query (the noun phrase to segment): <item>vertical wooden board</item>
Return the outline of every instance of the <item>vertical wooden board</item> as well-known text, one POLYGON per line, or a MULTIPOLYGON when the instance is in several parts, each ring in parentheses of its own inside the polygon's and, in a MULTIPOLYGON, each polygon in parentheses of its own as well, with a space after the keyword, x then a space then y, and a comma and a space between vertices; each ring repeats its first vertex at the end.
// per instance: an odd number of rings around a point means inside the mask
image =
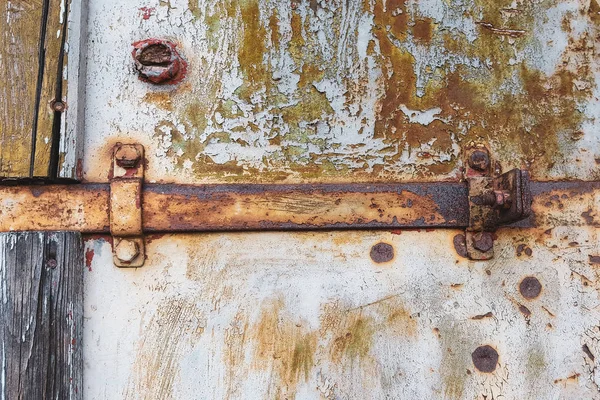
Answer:
POLYGON ((83 318, 83 251, 81 234, 72 232, 59 232, 39 233, 38 232, 0 234, 0 383, 0 399, 82 399, 82 371, 83 367, 82 350, 83 318))
POLYGON ((63 79, 65 80, 62 93, 63 100, 68 105, 61 119, 60 134, 60 141, 58 151, 58 178, 71 179, 81 179, 82 175, 84 106, 86 67, 86 55, 87 1, 70 1, 68 7, 66 44, 64 53, 63 70, 63 79))
MULTIPOLYGON (((0 6, 0 36, 5 44, 0 50, 0 125, 0 178, 75 178, 75 162, 71 162, 69 172, 63 172, 60 166, 70 152, 77 153, 79 147, 72 131, 67 141, 62 138, 65 124, 63 113, 58 113, 52 106, 55 101, 65 102, 67 86, 65 70, 68 66, 65 54, 67 42, 67 26, 70 21, 76 22, 71 33, 73 37, 73 62, 79 63, 81 33, 75 31, 82 28, 81 21, 85 18, 82 12, 81 1, 77 1, 71 18, 71 2, 67 0, 37 0, 33 1, 12 1, 0 6)), ((79 68, 75 68, 74 79, 78 79, 79 68)), ((80 91, 74 90, 73 96, 78 96, 80 91)))
POLYGON ((0 177, 29 177, 33 129, 36 112, 36 96, 39 66, 38 54, 40 37, 40 25, 43 9, 43 0, 34 1, 17 1, 3 2, 0 11, 0 35, 2 44, 0 48, 0 177))
POLYGON ((57 114, 52 107, 53 102, 62 100, 64 50, 66 35, 68 0, 52 0, 47 3, 47 9, 42 21, 43 32, 41 38, 43 42, 43 47, 40 53, 40 65, 43 69, 40 75, 39 100, 37 107, 37 121, 35 139, 35 155, 32 173, 34 177, 44 177, 56 175, 56 157, 53 161, 53 147, 58 146, 58 138, 60 125, 54 125, 57 114))

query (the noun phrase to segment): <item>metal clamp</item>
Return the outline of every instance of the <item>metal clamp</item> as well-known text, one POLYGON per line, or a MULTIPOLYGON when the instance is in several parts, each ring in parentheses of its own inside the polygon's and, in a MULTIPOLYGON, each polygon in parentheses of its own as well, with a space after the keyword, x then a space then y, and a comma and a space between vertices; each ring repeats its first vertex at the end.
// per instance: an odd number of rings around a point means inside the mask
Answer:
POLYGON ((489 151, 483 145, 475 145, 467 149, 467 166, 465 174, 469 187, 469 226, 466 231, 466 249, 468 257, 473 260, 488 260, 494 257, 493 245, 494 233, 498 227, 525 219, 531 214, 531 208, 532 200, 530 186, 530 177, 527 171, 516 169, 495 177, 492 176, 492 164, 490 160, 489 151))
POLYGON ((142 267, 145 260, 145 248, 142 227, 142 201, 144 170, 144 149, 142 145, 136 144, 124 144, 118 143, 113 150, 113 162, 110 183, 110 231, 113 238, 113 256, 114 264, 119 267, 142 267))

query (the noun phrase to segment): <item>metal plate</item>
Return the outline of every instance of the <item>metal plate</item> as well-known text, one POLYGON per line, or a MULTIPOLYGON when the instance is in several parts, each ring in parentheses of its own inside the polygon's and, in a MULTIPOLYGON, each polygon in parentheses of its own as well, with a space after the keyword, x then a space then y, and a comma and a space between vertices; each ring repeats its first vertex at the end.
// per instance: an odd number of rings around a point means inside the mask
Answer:
POLYGON ((515 168, 530 169, 533 179, 600 179, 600 122, 598 107, 598 6, 596 1, 556 0, 514 3, 508 0, 446 1, 329 1, 251 0, 242 2, 215 0, 172 0, 153 4, 130 0, 90 1, 85 161, 85 178, 89 181, 106 181, 106 159, 114 142, 136 140, 145 146, 152 161, 146 174, 150 181, 187 183, 372 182, 457 179, 462 165, 461 148, 471 141, 489 142, 493 158, 500 161, 505 171, 515 168), (178 85, 154 86, 138 79, 131 56, 133 42, 150 38, 171 39, 188 64, 187 77, 178 85))
POLYGON ((599 319, 598 276, 600 253, 598 228, 556 228, 549 230, 501 230, 497 236, 494 261, 474 263, 459 256, 453 249, 453 236, 461 231, 433 231, 286 233, 168 235, 152 238, 147 245, 148 259, 145 267, 135 270, 113 268, 111 246, 104 237, 86 241, 87 265, 85 273, 85 399, 248 399, 282 398, 311 399, 467 399, 500 398, 525 400, 598 398, 599 319), (473 357, 476 348, 488 345, 500 355, 494 372, 482 372, 477 368, 486 368, 485 357, 473 357))

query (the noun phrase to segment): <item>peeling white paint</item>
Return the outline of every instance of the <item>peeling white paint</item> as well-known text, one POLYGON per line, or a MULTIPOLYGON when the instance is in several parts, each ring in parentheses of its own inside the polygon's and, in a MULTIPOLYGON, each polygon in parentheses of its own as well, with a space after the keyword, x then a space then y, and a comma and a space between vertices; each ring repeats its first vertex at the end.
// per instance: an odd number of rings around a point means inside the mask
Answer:
POLYGON ((427 110, 422 111, 418 110, 414 110, 408 109, 405 105, 401 105, 400 108, 405 115, 409 120, 410 123, 415 123, 423 125, 428 125, 435 120, 439 120, 438 114, 440 114, 442 110, 438 107, 427 110))

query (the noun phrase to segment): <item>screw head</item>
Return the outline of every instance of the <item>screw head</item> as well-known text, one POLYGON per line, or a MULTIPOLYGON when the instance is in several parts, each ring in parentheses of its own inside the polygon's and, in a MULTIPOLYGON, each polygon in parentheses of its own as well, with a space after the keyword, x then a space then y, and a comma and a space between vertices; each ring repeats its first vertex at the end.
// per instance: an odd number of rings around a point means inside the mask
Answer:
POLYGON ((53 101, 51 105, 51 107, 53 110, 53 111, 62 113, 62 112, 66 111, 66 105, 64 102, 60 101, 53 101))
POLYGON ((487 151, 481 150, 475 150, 470 154, 468 162, 469 166, 473 169, 482 172, 484 172, 488 170, 490 166, 490 160, 489 155, 487 151))
POLYGON ((122 262, 126 263, 130 263, 138 257, 139 253, 139 247, 138 243, 133 240, 126 239, 122 239, 116 244, 115 251, 115 256, 122 262))
POLYGON ((141 160, 141 155, 139 150, 135 146, 129 145, 121 145, 116 149, 115 154, 115 158, 117 165, 123 168, 135 168, 141 160))
POLYGON ((493 247, 493 237, 491 232, 478 232, 473 237, 473 247, 478 250, 484 253, 490 251, 493 247))

